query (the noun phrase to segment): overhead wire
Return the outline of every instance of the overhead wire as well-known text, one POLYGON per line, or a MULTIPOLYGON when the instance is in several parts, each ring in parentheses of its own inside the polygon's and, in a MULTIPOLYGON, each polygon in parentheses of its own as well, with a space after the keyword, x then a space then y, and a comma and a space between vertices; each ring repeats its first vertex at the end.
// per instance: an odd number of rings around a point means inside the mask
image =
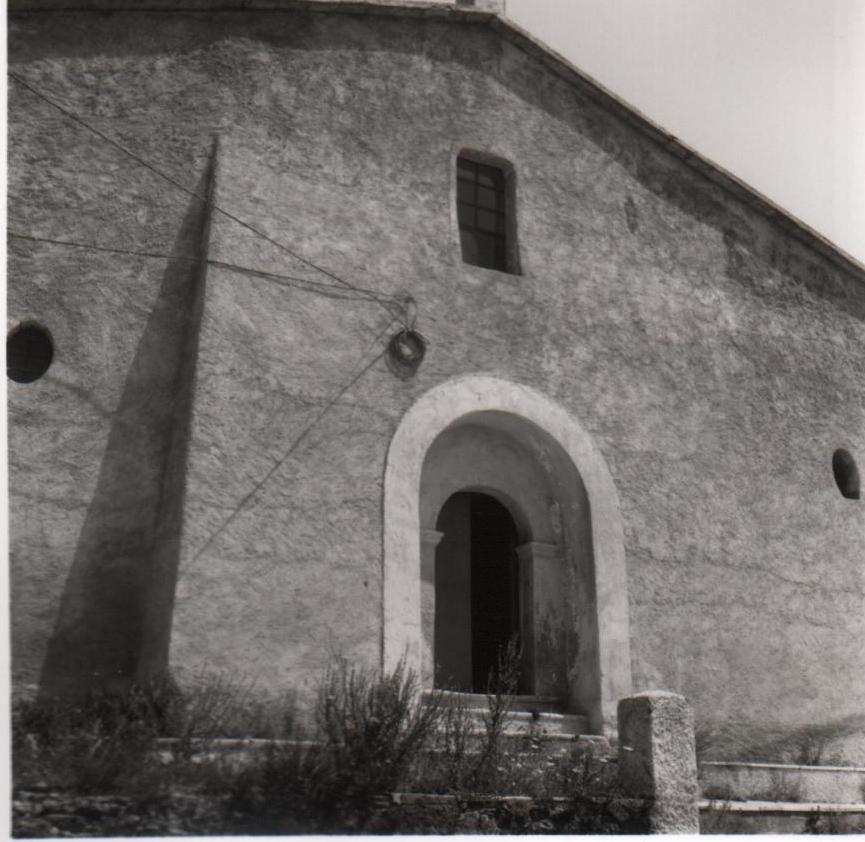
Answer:
MULTIPOLYGON (((374 339, 377 345, 396 320, 404 329, 409 329, 404 317, 413 300, 403 301, 400 297, 366 289, 351 283, 329 270, 304 257, 248 222, 212 202, 106 134, 47 96, 12 71, 6 71, 13 80, 75 122, 162 179, 273 245, 293 258, 331 279, 336 284, 325 284, 293 276, 264 271, 216 260, 204 259, 208 264, 298 286, 304 286, 311 291, 354 292, 359 299, 375 302, 385 311, 389 318, 384 328, 374 339)), ((359 369, 327 402, 265 474, 237 504, 229 514, 196 551, 190 563, 194 563, 214 542, 279 469, 328 412, 387 352, 386 346, 359 369)), ((86 244, 9 232, 11 236, 26 240, 47 242, 59 245, 85 248, 108 253, 120 253, 152 258, 187 261, 200 263, 202 259, 198 258, 86 244)))
POLYGON ((245 228, 289 255, 293 258, 323 274, 339 284, 369 298, 377 303, 394 319, 398 321, 404 328, 408 328, 403 315, 404 305, 397 296, 392 296, 382 293, 375 293, 353 284, 327 269, 304 257, 248 222, 212 202, 120 143, 73 112, 44 94, 11 70, 7 70, 7 75, 17 83, 76 123, 135 161, 140 165, 188 195, 208 204, 213 210, 245 228), (385 298, 390 298, 397 309, 392 308, 385 298))
POLYGON ((350 295, 351 290, 339 285, 321 283, 297 276, 283 274, 213 259, 190 256, 104 246, 88 243, 23 234, 15 231, 7 231, 8 236, 17 239, 51 244, 113 254, 120 254, 147 258, 180 261, 199 264, 203 263, 227 270, 263 278, 282 285, 295 287, 307 291, 345 300, 373 301, 370 295, 375 295, 374 291, 366 291, 369 295, 350 295))
MULTIPOLYGON (((287 449, 253 487, 235 506, 228 515, 196 551, 189 562, 190 565, 195 563, 276 473, 296 450, 301 443, 340 399, 371 369, 378 363, 387 352, 386 346, 353 375, 327 402, 324 406, 292 442, 287 449)), ((377 344, 390 328, 395 319, 390 319, 374 340, 373 347, 377 344)))

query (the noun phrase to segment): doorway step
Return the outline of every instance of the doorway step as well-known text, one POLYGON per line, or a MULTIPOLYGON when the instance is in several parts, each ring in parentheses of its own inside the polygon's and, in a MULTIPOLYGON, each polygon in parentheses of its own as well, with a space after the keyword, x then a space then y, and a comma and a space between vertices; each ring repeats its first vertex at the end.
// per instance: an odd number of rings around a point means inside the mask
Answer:
MULTIPOLYGON (((525 695, 511 696, 504 728, 505 737, 530 737, 541 742, 571 742, 577 739, 602 739, 588 733, 588 718, 583 715, 563 712, 563 703, 556 697, 525 695)), ((489 711, 489 697, 485 694, 438 690, 425 690, 424 695, 425 701, 437 698, 442 705, 463 708, 473 725, 473 730, 480 734, 484 729, 484 717, 489 711)))
POLYGON ((734 762, 702 762, 700 766, 700 815, 701 831, 705 833, 780 833, 825 832, 848 833, 865 831, 865 768, 851 767, 734 762))
MULTIPOLYGON (((426 699, 438 696, 443 704, 451 706, 462 706, 470 710, 488 710, 488 695, 484 693, 474 693, 443 690, 426 690, 422 693, 426 699)), ((510 708, 515 711, 532 711, 558 713, 562 711, 563 704, 560 698, 552 696, 520 695, 515 695, 510 697, 512 703, 510 708)))

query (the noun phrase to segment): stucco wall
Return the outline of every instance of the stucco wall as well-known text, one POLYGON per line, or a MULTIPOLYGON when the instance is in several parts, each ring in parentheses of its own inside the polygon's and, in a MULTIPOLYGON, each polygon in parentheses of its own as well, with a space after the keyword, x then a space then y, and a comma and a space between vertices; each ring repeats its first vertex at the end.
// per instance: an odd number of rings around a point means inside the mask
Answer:
MULTIPOLYGON (((379 359, 351 388, 341 391, 383 349, 391 316, 375 302, 329 297, 213 265, 208 268, 192 416, 185 520, 170 658, 178 673, 199 667, 245 674, 269 686, 308 686, 335 654, 377 664, 381 648, 382 478, 388 442, 404 411, 425 391, 452 376, 477 371, 533 386, 566 407, 593 434, 613 473, 625 525, 634 688, 681 691, 701 714, 811 722, 859 711, 865 701, 864 506, 842 498, 832 481, 831 456, 837 446, 865 455, 861 376, 865 285, 603 110, 592 98, 483 25, 450 21, 262 11, 242 13, 17 14, 10 21, 10 66, 26 79, 191 186, 204 174, 213 133, 220 136, 216 203, 355 285, 413 296, 429 351, 416 377, 402 381, 379 359), (463 147, 489 151, 515 167, 521 277, 462 264, 454 205, 455 155, 463 147)), ((9 319, 38 318, 55 335, 58 357, 47 377, 28 388, 10 384, 10 459, 14 648, 18 681, 36 680, 117 419, 116 411, 166 269, 164 261, 13 241, 10 250, 9 319)), ((10 88, 10 228, 44 236, 152 251, 170 251, 193 201, 12 84, 10 88)), ((218 213, 210 230, 210 259, 333 283, 218 213)))

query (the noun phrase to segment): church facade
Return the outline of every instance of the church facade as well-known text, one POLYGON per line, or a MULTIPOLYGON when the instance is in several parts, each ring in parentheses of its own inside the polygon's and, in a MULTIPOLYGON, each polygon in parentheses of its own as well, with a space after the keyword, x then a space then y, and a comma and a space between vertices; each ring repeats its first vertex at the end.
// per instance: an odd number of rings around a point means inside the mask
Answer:
POLYGON ((11 606, 14 691, 69 694, 170 673, 182 685, 203 671, 245 677, 265 688, 307 695, 335 657, 373 668, 407 661, 429 686, 481 693, 499 651, 511 639, 521 644, 521 694, 555 700, 597 734, 614 728, 616 700, 633 691, 660 689, 684 693, 701 719, 801 724, 842 720, 865 706, 865 518, 855 462, 865 454, 865 268, 648 121, 489 8, 402 2, 136 2, 14 0, 9 13, 8 395, 11 606))

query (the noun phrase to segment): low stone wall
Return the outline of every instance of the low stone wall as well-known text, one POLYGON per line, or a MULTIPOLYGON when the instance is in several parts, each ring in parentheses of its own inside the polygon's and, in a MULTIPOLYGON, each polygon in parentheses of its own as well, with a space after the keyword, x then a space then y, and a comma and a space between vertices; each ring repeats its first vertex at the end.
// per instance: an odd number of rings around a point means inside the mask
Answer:
MULTIPOLYGON (((534 799, 517 796, 468 796, 417 794, 396 794, 381 799, 363 832, 370 834, 399 833, 454 834, 493 833, 534 834, 545 833, 647 833, 650 804, 642 800, 617 797, 534 799)), ((13 835, 17 838, 35 838, 85 836, 145 836, 271 833, 304 833, 311 829, 295 825, 290 815, 275 825, 272 817, 259 827, 247 818, 235 826, 226 824, 224 805, 220 799, 198 794, 176 794, 146 801, 132 797, 110 796, 83 796, 53 791, 28 791, 19 793, 12 803, 13 835)))
POLYGON ((88 795, 50 790, 27 790, 15 793, 12 803, 12 835, 16 838, 37 838, 91 836, 117 837, 215 834, 226 832, 220 819, 223 813, 220 797, 178 793, 145 799, 132 796, 106 795, 88 795))
POLYGON ((519 834, 567 833, 592 834, 643 834, 649 831, 648 816, 651 805, 642 800, 620 797, 590 797, 539 799, 515 796, 488 796, 462 797, 449 795, 439 796, 420 794, 394 794, 390 804, 383 804, 374 816, 366 832, 373 833, 483 834, 496 833, 519 834))
POLYGON ((859 804, 865 803, 865 768, 859 767, 793 765, 789 764, 747 763, 708 761, 700 764, 700 776, 702 793, 705 798, 735 800, 766 800, 788 802, 817 802, 859 804))
POLYGON ((745 802, 704 800, 700 802, 700 832, 706 834, 758 834, 827 833, 862 834, 865 830, 865 805, 830 803, 788 803, 752 801, 745 802))

